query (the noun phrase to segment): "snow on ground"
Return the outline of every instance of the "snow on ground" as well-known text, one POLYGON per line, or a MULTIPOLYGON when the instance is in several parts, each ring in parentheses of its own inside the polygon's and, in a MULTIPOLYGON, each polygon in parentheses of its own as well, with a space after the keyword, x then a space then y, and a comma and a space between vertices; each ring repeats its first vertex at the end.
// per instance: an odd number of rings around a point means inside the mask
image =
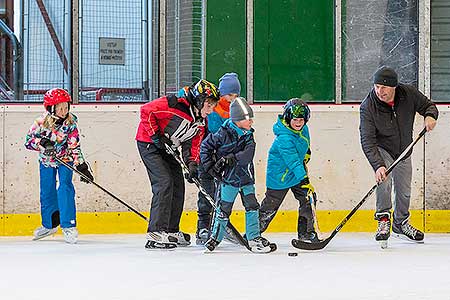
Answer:
POLYGON ((450 235, 427 234, 425 244, 416 244, 392 238, 388 249, 382 250, 369 233, 339 233, 324 250, 316 252, 307 252, 294 249, 289 243, 294 234, 266 234, 268 238, 278 244, 279 250, 270 254, 254 254, 236 245, 224 243, 212 254, 205 254, 202 247, 192 246, 171 251, 144 250, 145 235, 81 235, 78 245, 64 244, 61 234, 36 242, 30 241, 31 237, 0 237, 0 299, 56 299, 60 300, 71 299, 254 299, 397 299, 450 299, 450 235), (299 252, 297 257, 288 257, 287 252, 299 252))

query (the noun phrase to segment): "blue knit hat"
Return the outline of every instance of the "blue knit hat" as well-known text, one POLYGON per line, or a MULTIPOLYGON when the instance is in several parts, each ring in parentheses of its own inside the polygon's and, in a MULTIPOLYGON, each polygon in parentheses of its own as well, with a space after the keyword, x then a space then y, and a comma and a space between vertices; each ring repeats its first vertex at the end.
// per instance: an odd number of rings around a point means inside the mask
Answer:
POLYGON ((230 116, 231 120, 235 122, 237 121, 248 120, 254 118, 254 114, 252 109, 247 102, 244 97, 238 97, 231 103, 230 108, 230 116))
POLYGON ((219 90, 221 95, 234 94, 240 95, 241 87, 238 77, 239 76, 235 73, 225 73, 219 80, 219 90))

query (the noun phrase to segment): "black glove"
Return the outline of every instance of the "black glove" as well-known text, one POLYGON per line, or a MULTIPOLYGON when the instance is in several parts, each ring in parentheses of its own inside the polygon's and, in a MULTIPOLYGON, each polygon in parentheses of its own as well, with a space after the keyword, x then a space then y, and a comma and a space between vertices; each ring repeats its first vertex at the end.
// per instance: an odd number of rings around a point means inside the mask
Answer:
POLYGON ((234 154, 232 153, 229 154, 223 157, 225 160, 225 164, 226 164, 231 167, 235 166, 236 164, 236 158, 234 154))
POLYGON ((211 168, 208 172, 211 176, 219 180, 223 179, 222 178, 222 173, 226 163, 226 159, 225 157, 221 157, 211 168))
POLYGON ((189 183, 194 183, 193 179, 198 179, 198 165, 196 162, 191 161, 188 165, 188 174, 185 174, 185 177, 189 183))
MULTIPOLYGON (((95 179, 89 170, 89 168, 85 161, 84 163, 80 164, 81 165, 76 166, 77 171, 78 171, 87 177, 92 181, 95 179)), ((90 183, 90 181, 86 180, 82 175, 80 178, 81 181, 86 183, 90 183)))
POLYGON ((53 156, 56 154, 56 150, 54 146, 55 144, 55 142, 54 142, 49 139, 44 137, 45 138, 41 138, 40 143, 41 146, 45 148, 43 154, 47 156, 53 156))

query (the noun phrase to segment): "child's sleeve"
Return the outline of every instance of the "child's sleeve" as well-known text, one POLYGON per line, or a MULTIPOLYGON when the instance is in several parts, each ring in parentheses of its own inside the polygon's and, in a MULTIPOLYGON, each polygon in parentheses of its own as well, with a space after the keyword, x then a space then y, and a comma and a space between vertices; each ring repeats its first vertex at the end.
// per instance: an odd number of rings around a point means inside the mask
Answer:
POLYGON ((29 150, 40 151, 40 145, 39 143, 41 138, 40 134, 41 130, 41 128, 39 124, 38 119, 36 119, 30 128, 26 136, 24 146, 29 150))
POLYGON ((83 155, 81 151, 79 136, 79 132, 77 127, 77 123, 74 123, 73 126, 72 131, 69 132, 67 137, 68 151, 69 155, 71 155, 75 166, 82 164, 85 161, 83 155))
POLYGON ((201 144, 200 149, 200 160, 203 167, 206 172, 207 172, 213 167, 216 162, 216 156, 215 158, 216 149, 218 148, 220 141, 218 133, 214 133, 216 134, 210 134, 205 138, 201 144))
POLYGON ((235 154, 236 160, 238 165, 242 166, 246 166, 252 162, 254 157, 256 148, 256 144, 253 137, 252 133, 247 139, 243 150, 236 153, 235 154))

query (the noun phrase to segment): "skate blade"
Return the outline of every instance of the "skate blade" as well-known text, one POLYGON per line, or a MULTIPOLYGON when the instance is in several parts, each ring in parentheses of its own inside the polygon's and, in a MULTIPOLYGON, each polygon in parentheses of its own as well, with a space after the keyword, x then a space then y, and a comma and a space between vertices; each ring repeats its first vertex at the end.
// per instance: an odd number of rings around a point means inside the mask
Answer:
POLYGON ((383 241, 378 241, 380 245, 381 249, 387 249, 388 247, 388 240, 381 240, 383 241))
POLYGON ((54 233, 51 233, 44 235, 36 237, 33 237, 32 241, 37 241, 47 237, 52 236, 55 234, 56 234, 56 232, 52 232, 54 233))
POLYGON ((414 243, 423 244, 424 242, 424 240, 420 240, 420 241, 410 239, 410 238, 403 234, 393 233, 393 236, 401 240, 403 240, 414 243))
POLYGON ((177 248, 177 246, 176 244, 166 243, 161 243, 153 241, 147 241, 146 246, 145 244, 145 249, 150 250, 173 250, 177 248))
POLYGON ((273 252, 277 250, 277 248, 276 244, 272 243, 271 243, 267 246, 262 248, 256 247, 252 247, 250 251, 254 253, 260 254, 264 254, 273 252))

